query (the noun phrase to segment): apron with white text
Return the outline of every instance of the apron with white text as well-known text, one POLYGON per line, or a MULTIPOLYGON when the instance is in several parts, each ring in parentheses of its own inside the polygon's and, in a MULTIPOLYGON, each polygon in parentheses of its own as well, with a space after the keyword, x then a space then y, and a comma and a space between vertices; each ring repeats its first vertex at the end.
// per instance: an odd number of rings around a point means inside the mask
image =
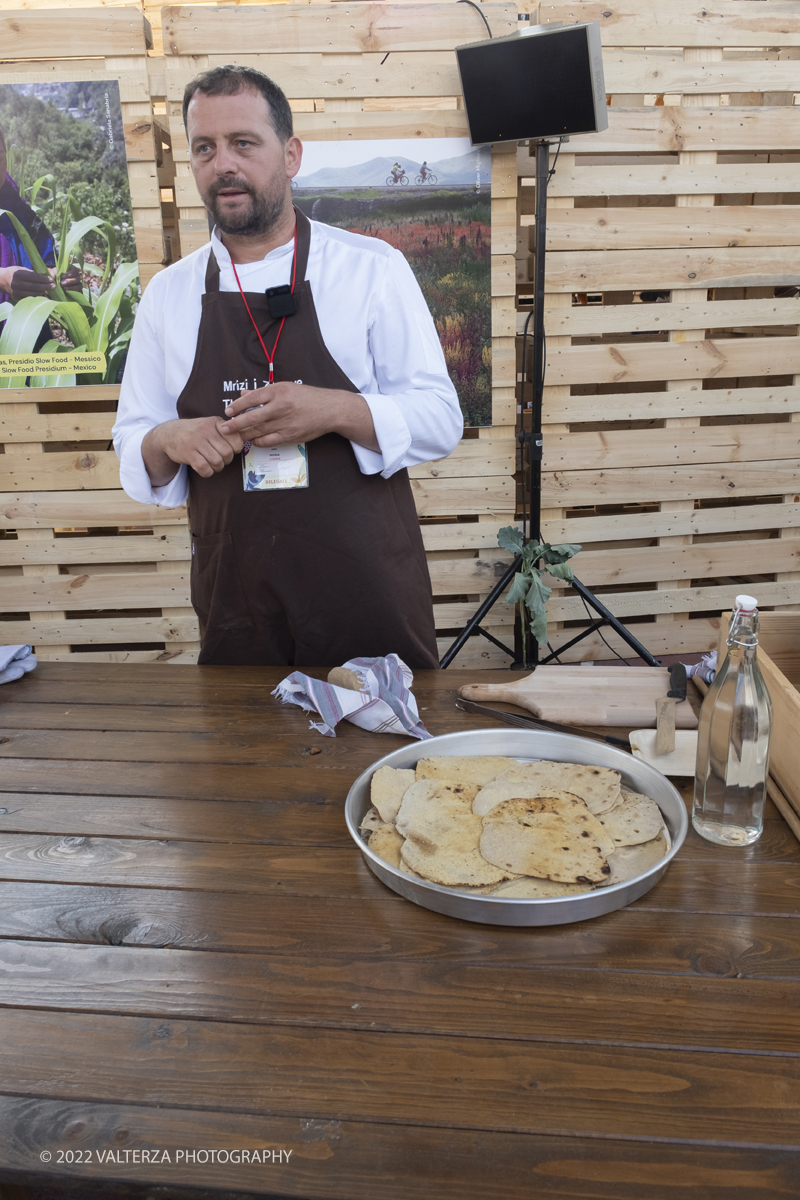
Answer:
MULTIPOLYGON (((189 468, 189 508, 192 540, 191 597, 203 629, 200 664, 333 666, 355 657, 397 654, 413 669, 438 667, 429 574, 407 471, 400 470, 389 479, 361 473, 350 442, 336 433, 308 442, 308 488, 244 492, 241 455, 208 480, 189 468)), ((209 256, 195 361, 176 408, 181 419, 224 415, 223 399, 237 399, 233 384, 246 380, 246 387, 262 386, 268 375, 264 353, 240 293, 219 291, 219 268, 212 250, 209 256)), ((275 381, 299 381, 308 386, 359 392, 330 355, 322 338, 310 285, 305 277, 310 241, 310 223, 297 209, 297 282, 294 293, 296 313, 286 319, 275 358, 275 381)), ((245 293, 265 345, 273 344, 279 325, 263 293, 245 293)))

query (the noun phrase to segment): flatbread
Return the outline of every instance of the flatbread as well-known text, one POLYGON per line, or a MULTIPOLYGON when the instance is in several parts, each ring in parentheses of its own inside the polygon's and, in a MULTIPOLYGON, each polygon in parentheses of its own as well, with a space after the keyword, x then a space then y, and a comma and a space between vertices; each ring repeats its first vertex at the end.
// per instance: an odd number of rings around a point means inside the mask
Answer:
POLYGON ((648 842, 630 846, 621 846, 607 858, 612 872, 602 886, 608 886, 636 878, 661 861, 668 852, 669 844, 663 830, 656 838, 648 842))
POLYGON ((603 814, 598 818, 617 847, 635 845, 645 843, 656 837, 663 827, 664 821, 660 810, 653 800, 644 795, 623 790, 622 802, 614 809, 603 814))
POLYGON ((471 894, 489 894, 510 899, 541 899, 578 894, 632 879, 648 871, 663 859, 671 845, 659 808, 650 798, 620 787, 620 773, 607 768, 545 760, 523 763, 500 756, 445 756, 420 760, 415 771, 381 767, 371 778, 372 805, 360 825, 362 835, 379 858, 405 874, 471 894))
POLYGON ((401 854, 402 862, 414 872, 435 883, 455 887, 475 887, 498 883, 511 876, 511 872, 490 863, 480 854, 479 845, 483 820, 469 812, 451 816, 448 826, 437 831, 437 840, 434 845, 428 835, 423 839, 413 832, 404 843, 401 854))
POLYGON ((519 764, 514 759, 496 756, 441 756, 421 759, 416 763, 416 779, 434 778, 462 784, 474 786, 476 790, 495 779, 503 772, 519 764))
POLYGON ((515 782, 497 780, 487 785, 479 791, 473 803, 472 810, 475 814, 483 816, 490 812, 496 805, 510 799, 530 799, 571 795, 585 803, 579 796, 559 788, 542 786, 534 780, 515 782))
POLYGON ((453 819, 462 815, 471 815, 472 805, 471 793, 460 784, 453 784, 437 779, 422 779, 406 790, 396 821, 397 830, 405 837, 414 837, 422 844, 429 843, 434 848, 446 833, 453 819))
POLYGON ((503 882, 489 893, 494 896, 501 896, 505 899, 521 898, 526 899, 551 898, 567 895, 582 893, 593 890, 591 885, 582 883, 562 883, 547 879, 541 879, 530 877, 524 877, 520 879, 503 882))
POLYGON ((393 867, 402 869, 401 856, 401 850, 404 840, 391 824, 385 824, 371 831, 368 843, 370 849, 379 857, 393 867))
POLYGON ((377 809, 373 806, 368 811, 360 824, 359 828, 362 833, 374 830, 386 824, 381 817, 377 809))
POLYGON ((612 809, 620 800, 621 775, 618 771, 598 766, 543 760, 529 763, 517 763, 498 776, 498 783, 534 783, 542 787, 570 792, 582 797, 591 812, 598 814, 612 809))
POLYGON ((383 822, 388 823, 394 822, 400 807, 404 793, 415 781, 415 774, 414 770, 396 769, 389 767, 381 767, 373 776, 371 782, 371 800, 374 807, 378 811, 383 822))
POLYGON ((605 856, 614 849, 598 821, 582 802, 573 797, 562 797, 507 800, 496 806, 483 819, 483 831, 480 838, 480 851, 486 860, 515 874, 550 879, 564 883, 593 883, 602 881, 611 873, 605 856))

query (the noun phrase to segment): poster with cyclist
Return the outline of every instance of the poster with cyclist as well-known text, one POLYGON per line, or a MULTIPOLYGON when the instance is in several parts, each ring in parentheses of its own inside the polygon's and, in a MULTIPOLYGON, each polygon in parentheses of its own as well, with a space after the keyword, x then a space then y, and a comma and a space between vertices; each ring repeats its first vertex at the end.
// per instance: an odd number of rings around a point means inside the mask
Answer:
POLYGON ((471 146, 468 139, 418 139, 323 141, 304 140, 303 164, 293 186, 293 201, 313 219, 386 241, 404 253, 421 287, 433 315, 452 380, 458 393, 467 426, 491 426, 491 251, 490 148, 471 146))

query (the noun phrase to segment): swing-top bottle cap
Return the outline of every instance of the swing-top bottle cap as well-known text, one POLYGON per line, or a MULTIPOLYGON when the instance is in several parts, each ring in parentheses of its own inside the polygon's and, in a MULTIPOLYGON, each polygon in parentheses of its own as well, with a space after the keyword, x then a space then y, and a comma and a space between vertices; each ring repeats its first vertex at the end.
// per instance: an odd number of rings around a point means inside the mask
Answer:
POLYGON ((754 597, 742 594, 744 595, 738 595, 735 600, 735 607, 737 610, 752 611, 758 608, 758 602, 754 597))

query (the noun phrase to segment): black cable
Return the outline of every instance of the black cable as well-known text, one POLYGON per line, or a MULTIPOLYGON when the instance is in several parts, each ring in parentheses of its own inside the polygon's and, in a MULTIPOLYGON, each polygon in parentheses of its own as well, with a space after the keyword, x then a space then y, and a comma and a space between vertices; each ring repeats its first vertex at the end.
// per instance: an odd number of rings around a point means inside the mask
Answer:
POLYGON ((468 3, 479 12, 489 34, 490 40, 493 36, 490 27, 486 18, 479 5, 473 2, 473 0, 455 0, 459 3, 468 3))
MULTIPOLYGON (((521 405, 521 435, 525 433, 524 417, 525 411, 525 400, 524 396, 525 390, 526 360, 526 341, 528 334, 528 326, 534 311, 532 307, 527 316, 524 327, 520 401, 521 405)), ((527 511, 525 477, 525 463, 524 452, 525 440, 523 435, 519 440, 520 444, 520 467, 522 490, 522 529, 523 541, 526 535, 527 511)))
POLYGON ((552 168, 549 170, 548 179, 548 183, 555 173, 558 157, 560 153, 561 146, 563 142, 563 137, 559 138, 557 151, 552 168))
MULTIPOLYGON (((626 665, 631 666, 632 664, 618 653, 606 640, 599 628, 596 628, 596 631, 603 642, 616 656, 621 661, 626 665)), ((581 598, 585 609, 590 621, 594 621, 585 599, 581 594, 581 598)))

